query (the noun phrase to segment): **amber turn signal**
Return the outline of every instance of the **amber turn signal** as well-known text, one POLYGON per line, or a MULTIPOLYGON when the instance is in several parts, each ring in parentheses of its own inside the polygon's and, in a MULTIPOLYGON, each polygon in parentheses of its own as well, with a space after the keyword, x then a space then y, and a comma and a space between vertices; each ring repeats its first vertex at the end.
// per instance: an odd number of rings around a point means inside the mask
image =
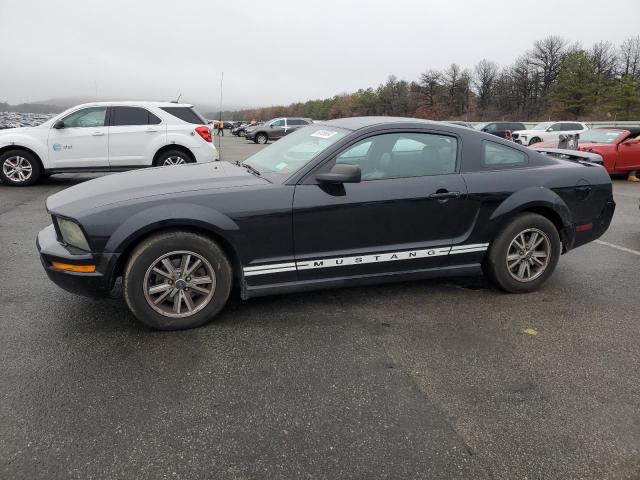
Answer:
POLYGON ((95 265, 77 265, 69 264, 53 261, 52 260, 51 264, 53 268, 60 270, 76 272, 85 273, 89 273, 94 272, 96 268, 95 265))

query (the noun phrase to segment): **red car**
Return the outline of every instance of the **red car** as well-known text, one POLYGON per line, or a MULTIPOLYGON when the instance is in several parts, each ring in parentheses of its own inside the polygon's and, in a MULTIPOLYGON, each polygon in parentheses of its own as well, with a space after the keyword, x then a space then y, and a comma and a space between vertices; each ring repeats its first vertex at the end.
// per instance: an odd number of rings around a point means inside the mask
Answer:
MULTIPOLYGON (((640 128, 621 129, 615 128, 601 128, 587 130, 580 134, 578 150, 588 152, 592 152, 601 155, 604 161, 604 166, 609 174, 615 174, 626 173, 633 170, 640 170, 640 128)), ((534 149, 557 148, 558 146, 557 142, 542 142, 529 147, 534 149)))

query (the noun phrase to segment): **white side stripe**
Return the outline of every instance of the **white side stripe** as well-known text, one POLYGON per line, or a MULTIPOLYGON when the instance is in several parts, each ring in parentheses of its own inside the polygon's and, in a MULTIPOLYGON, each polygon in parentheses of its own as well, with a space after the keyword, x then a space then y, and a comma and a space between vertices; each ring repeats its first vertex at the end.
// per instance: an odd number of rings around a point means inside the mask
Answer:
POLYGON ((344 257, 325 258, 294 262, 243 267, 244 276, 250 276, 281 273, 292 271, 325 268, 396 261, 416 259, 450 255, 451 254, 461 254, 486 251, 488 247, 489 243, 473 244, 406 251, 387 253, 359 255, 344 257))
POLYGON ((255 271, 269 269, 283 268, 290 267, 295 267, 295 263, 293 262, 288 262, 290 263, 271 264, 255 266, 252 266, 244 267, 244 272, 253 271, 255 271))

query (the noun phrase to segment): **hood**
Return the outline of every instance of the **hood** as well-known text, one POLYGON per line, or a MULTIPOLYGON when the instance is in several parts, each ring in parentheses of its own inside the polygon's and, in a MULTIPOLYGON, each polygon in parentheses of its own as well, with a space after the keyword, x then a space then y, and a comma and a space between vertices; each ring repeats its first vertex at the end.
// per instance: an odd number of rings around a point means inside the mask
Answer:
POLYGON ((164 167, 150 168, 109 175, 81 183, 48 197, 46 204, 49 211, 72 217, 95 208, 120 202, 155 196, 202 190, 224 189, 266 184, 270 182, 253 175, 241 167, 223 161, 206 163, 164 167))
POLYGON ((0 142, 2 142, 3 137, 7 136, 7 137, 15 135, 27 134, 39 128, 39 126, 35 126, 33 127, 20 127, 4 129, 0 129, 0 142))

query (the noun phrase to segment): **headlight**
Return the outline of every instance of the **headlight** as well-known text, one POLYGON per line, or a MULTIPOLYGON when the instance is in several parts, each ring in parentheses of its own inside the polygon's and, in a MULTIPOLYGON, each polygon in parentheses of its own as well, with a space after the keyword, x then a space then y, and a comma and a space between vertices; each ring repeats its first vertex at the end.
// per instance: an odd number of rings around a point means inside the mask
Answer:
POLYGON ((83 250, 90 251, 90 248, 83 232, 79 225, 74 221, 59 217, 56 217, 56 219, 60 233, 64 242, 69 245, 79 248, 83 250))
POLYGON ((519 139, 520 137, 521 139, 526 140, 527 138, 527 136, 525 135, 520 135, 519 139))

